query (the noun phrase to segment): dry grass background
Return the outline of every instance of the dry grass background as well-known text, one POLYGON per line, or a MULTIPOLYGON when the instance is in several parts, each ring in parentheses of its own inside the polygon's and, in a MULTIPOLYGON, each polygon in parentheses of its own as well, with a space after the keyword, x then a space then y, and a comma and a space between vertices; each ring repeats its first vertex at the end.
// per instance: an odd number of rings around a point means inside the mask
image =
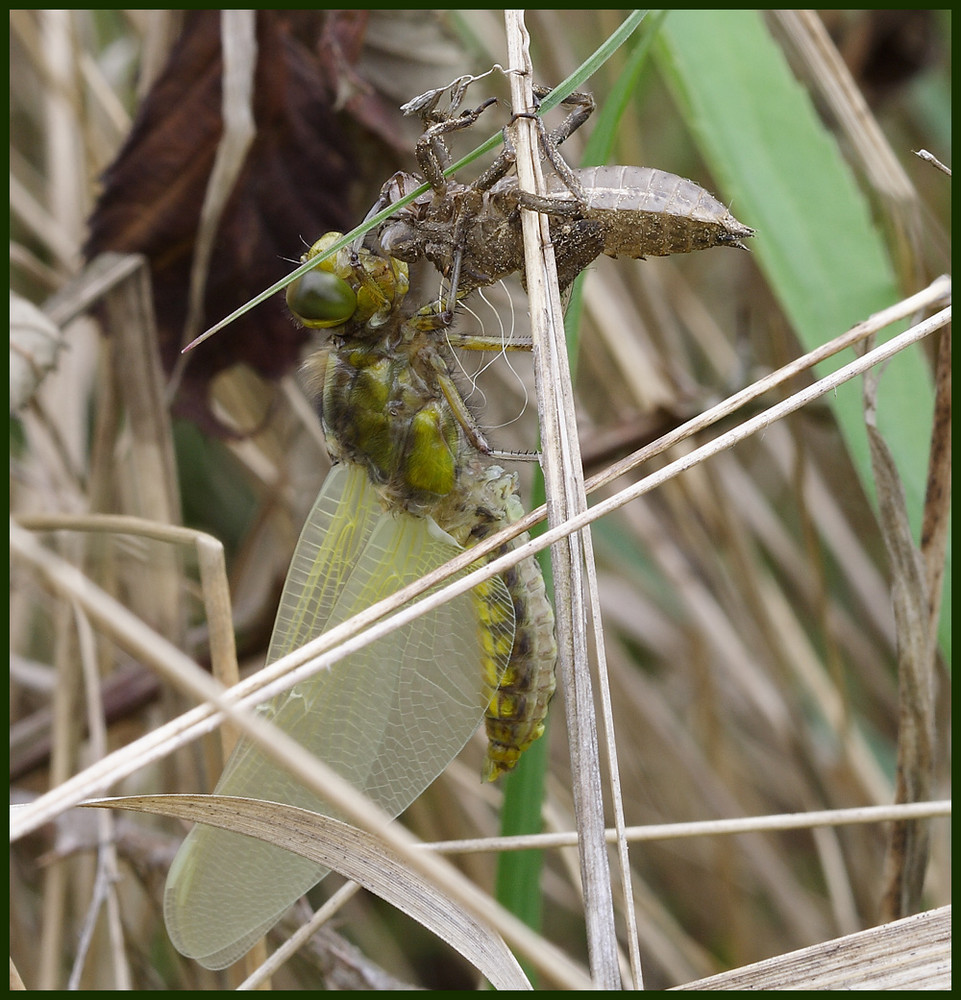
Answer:
MULTIPOLYGON (((898 672, 888 564, 881 534, 827 405, 821 400, 600 521, 595 536, 625 820, 631 826, 890 804, 898 737, 898 672)), ((291 377, 279 387, 248 370, 224 372, 214 385, 219 417, 261 432, 230 442, 207 437, 150 398, 151 372, 128 355, 113 363, 94 320, 72 316, 50 372, 11 428, 11 507, 15 517, 120 512, 202 528, 225 542, 241 670, 259 666, 290 551, 326 470, 323 449, 291 377)), ((643 263, 601 260, 586 278, 577 380, 578 416, 587 472, 598 470, 802 352, 751 255, 714 251, 643 263)), ((99 176, 114 157, 175 32, 173 12, 15 11, 11 13, 11 289, 58 317, 67 316, 99 176)), ((647 842, 631 849, 633 887, 647 988, 681 983, 868 927, 879 921, 888 831, 878 823, 647 842)), ((11 954, 28 988, 59 988, 70 977, 85 929, 97 923, 73 981, 83 988, 216 988, 228 981, 179 959, 164 937, 159 903, 165 871, 184 832, 175 822, 125 814, 107 818, 72 809, 13 845, 11 872, 11 954)), ((16 560, 11 585, 11 763, 15 801, 27 801, 185 710, 191 704, 44 587, 16 560)), ((138 534, 51 532, 40 537, 188 655, 206 658, 210 642, 194 550, 138 534)), ((470 986, 472 971, 418 928, 361 893, 339 916, 337 928, 359 951, 331 932, 274 978, 277 988, 405 982, 430 988, 470 986)), ((923 243, 909 252, 910 293, 946 269, 947 182, 907 156, 909 148, 949 149, 938 111, 951 86, 947 30, 928 65, 910 82, 884 90, 863 70, 883 130, 919 187, 923 243)), ((497 835, 498 793, 475 782, 482 750, 479 737, 407 814, 409 827, 428 840, 497 835)), ((713 186, 661 81, 648 70, 643 95, 622 125, 614 162, 653 164, 713 186)), ((493 364, 478 385, 480 419, 502 447, 529 448, 536 435, 528 362, 493 364)), ((561 80, 618 24, 618 15, 531 13, 536 71, 547 81, 561 80)), ((546 853, 543 935, 577 960, 586 960, 582 903, 571 848, 546 853)), ((424 60, 446 53, 444 69, 409 65, 395 102, 504 57, 499 12, 464 13, 481 55, 468 56, 446 35, 424 60)), ((208 790, 218 768, 185 749, 124 779, 116 794, 208 790)), ((575 828, 563 712, 554 704, 544 828, 575 828)), ((935 819, 921 901, 928 909, 950 902, 949 824, 935 819)), ((932 799, 949 795, 949 680, 938 659, 932 799)), ((523 292, 491 291, 492 308, 471 302, 486 329, 506 317, 525 323, 523 292)), ((853 61, 871 43, 870 22, 852 13, 833 24, 853 61)), ((493 883, 491 855, 466 855, 462 868, 485 889, 493 883)), ((127 312, 122 349, 132 353, 151 324, 127 312)), ((589 85, 601 99, 617 69, 606 67, 589 85)), ((358 195, 358 220, 374 192, 358 195)))

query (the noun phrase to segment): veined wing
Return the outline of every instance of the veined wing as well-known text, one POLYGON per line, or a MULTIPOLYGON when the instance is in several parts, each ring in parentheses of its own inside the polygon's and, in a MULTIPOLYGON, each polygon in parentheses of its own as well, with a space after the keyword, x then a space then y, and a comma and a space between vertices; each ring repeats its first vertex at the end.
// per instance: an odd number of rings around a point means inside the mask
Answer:
MULTIPOLYGON (((498 580, 483 602, 497 604, 497 614, 480 617, 472 594, 454 599, 267 704, 265 715, 391 814, 398 815, 438 776, 478 727, 491 692, 484 684, 481 628, 490 631, 498 620, 513 634, 513 609, 504 584, 498 580)), ((461 548, 428 518, 385 514, 364 472, 347 464, 332 470, 308 519, 291 564, 270 648, 272 661, 449 560, 461 548)), ((284 910, 328 872, 310 861, 252 838, 198 825, 187 836, 170 870, 163 905, 168 932, 179 951, 209 968, 222 968, 236 960, 279 919, 284 910)), ((254 744, 242 740, 229 761, 215 792, 285 802, 330 815, 333 811, 262 754, 254 744)), ((510 649, 510 641, 486 644, 510 649)))

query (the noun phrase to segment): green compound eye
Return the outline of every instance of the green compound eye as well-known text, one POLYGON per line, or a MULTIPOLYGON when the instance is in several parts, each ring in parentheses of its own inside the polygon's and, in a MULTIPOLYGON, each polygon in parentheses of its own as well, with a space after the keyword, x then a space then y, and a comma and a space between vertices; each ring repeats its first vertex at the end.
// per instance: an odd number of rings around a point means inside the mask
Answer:
POLYGON ((288 285, 286 291, 286 300, 290 310, 309 328, 324 328, 336 326, 348 320, 357 309, 357 296, 348 283, 334 274, 319 268, 308 272, 288 285))

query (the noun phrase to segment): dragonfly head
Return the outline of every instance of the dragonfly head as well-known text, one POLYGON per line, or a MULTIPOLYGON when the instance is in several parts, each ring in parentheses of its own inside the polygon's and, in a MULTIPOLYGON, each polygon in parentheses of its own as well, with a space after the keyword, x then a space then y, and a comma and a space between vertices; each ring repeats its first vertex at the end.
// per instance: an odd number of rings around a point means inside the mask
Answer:
POLYGON ((409 290, 408 265, 389 256, 380 256, 362 248, 357 252, 348 246, 330 254, 331 248, 344 236, 340 232, 325 233, 310 249, 303 259, 321 258, 315 268, 289 284, 286 291, 286 298, 289 308, 307 327, 321 329, 338 327, 350 322, 356 327, 377 328, 386 322, 409 290))

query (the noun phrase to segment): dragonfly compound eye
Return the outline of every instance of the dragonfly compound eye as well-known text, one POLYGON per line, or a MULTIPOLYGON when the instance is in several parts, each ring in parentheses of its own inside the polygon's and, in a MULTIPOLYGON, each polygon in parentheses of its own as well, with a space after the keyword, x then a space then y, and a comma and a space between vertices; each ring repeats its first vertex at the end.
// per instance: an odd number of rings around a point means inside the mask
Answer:
POLYGON ((326 328, 340 325, 352 317, 357 308, 357 295, 348 282, 329 271, 318 268, 308 272, 288 285, 286 291, 286 300, 290 309, 308 328, 326 328))

